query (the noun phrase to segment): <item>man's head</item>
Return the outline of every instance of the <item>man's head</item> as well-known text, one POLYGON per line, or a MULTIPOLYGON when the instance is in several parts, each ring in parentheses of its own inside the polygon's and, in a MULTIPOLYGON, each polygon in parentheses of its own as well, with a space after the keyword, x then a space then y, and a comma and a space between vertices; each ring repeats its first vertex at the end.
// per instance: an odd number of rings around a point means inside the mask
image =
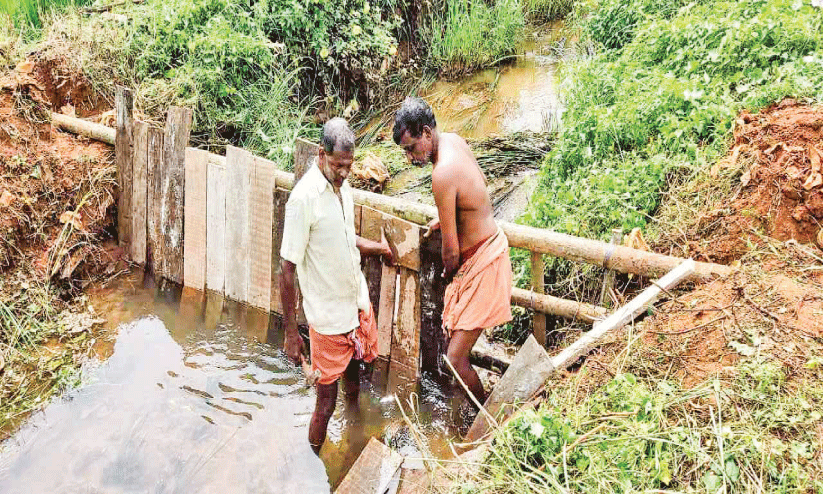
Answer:
POLYGON ((393 138, 396 144, 401 146, 412 163, 418 166, 422 166, 432 160, 437 138, 435 116, 430 106, 420 98, 412 97, 407 97, 395 116, 395 123, 393 131, 393 138))
POLYGON ((354 133, 344 119, 338 117, 328 120, 323 127, 323 132, 319 154, 318 164, 321 171, 327 179, 336 187, 341 187, 351 170, 355 141, 354 133))

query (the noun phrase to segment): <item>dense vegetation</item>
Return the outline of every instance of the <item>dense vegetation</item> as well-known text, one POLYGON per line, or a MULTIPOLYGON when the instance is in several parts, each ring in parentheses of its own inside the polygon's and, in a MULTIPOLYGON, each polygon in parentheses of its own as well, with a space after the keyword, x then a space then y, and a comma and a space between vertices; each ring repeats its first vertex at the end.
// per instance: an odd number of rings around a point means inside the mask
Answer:
POLYGON ((574 14, 582 43, 596 54, 565 65, 563 130, 554 150, 547 157, 541 173, 541 182, 526 220, 532 224, 588 237, 606 238, 611 228, 622 227, 625 231, 646 225, 658 205, 671 175, 701 170, 724 153, 735 117, 742 108, 757 109, 786 96, 823 99, 823 9, 813 7, 808 0, 791 2, 772 0, 677 2, 603 0, 599 3, 579 2, 574 14))

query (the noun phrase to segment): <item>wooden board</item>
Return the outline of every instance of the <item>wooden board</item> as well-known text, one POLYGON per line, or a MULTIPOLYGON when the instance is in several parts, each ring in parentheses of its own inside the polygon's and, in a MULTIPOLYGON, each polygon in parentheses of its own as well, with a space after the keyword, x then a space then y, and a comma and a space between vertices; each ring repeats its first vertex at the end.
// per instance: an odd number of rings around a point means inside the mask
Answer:
POLYGON ((421 371, 426 372, 432 372, 436 375, 443 375, 450 378, 450 373, 443 365, 440 357, 447 352, 447 343, 445 334, 442 328, 442 317, 446 284, 442 276, 443 268, 441 249, 441 235, 439 230, 432 233, 429 238, 423 238, 424 230, 420 228, 420 272, 421 314, 420 323, 421 339, 420 347, 421 371))
POLYGON ((249 259, 250 240, 249 233, 249 211, 250 173, 253 167, 254 158, 252 154, 242 149, 227 145, 226 164, 226 267, 225 289, 226 296, 236 301, 244 302, 248 301, 249 259))
POLYGON ((147 245, 147 204, 148 182, 148 142, 149 124, 139 121, 134 121, 133 133, 132 184, 132 210, 131 214, 132 222, 131 233, 132 237, 130 253, 132 261, 141 265, 146 263, 147 245))
POLYGON ((418 272, 405 268, 400 268, 399 295, 399 304, 397 321, 392 339, 391 358, 389 373, 388 392, 397 392, 402 395, 416 386, 419 374, 420 335, 419 331, 420 313, 420 298, 418 272))
POLYGON ((399 475, 403 457, 376 439, 372 437, 341 483, 335 491, 335 494, 385 494, 399 475))
POLYGON ((208 289, 223 293, 225 288, 226 238, 226 173, 225 162, 210 160, 208 164, 207 191, 207 206, 206 210, 207 220, 206 284, 208 289))
MULTIPOLYGON (((375 316, 379 321, 380 313, 380 309, 381 281, 383 273, 383 266, 382 259, 377 256, 362 256, 362 260, 363 272, 366 278, 371 303, 375 312, 375 316)), ((361 215, 361 236, 366 239, 379 242, 381 237, 383 218, 383 213, 370 208, 363 208, 361 215)))
POLYGON ((183 241, 185 166, 185 149, 188 144, 192 121, 192 110, 185 108, 171 107, 168 111, 164 140, 164 156, 165 166, 162 179, 160 203, 161 255, 161 276, 177 283, 183 283, 183 241))
POLYGON ((155 279, 159 276, 161 268, 160 263, 161 236, 160 221, 160 206, 161 188, 164 165, 164 156, 163 151, 164 133, 162 129, 151 127, 148 133, 147 194, 147 263, 155 274, 155 279))
POLYGON ((208 203, 207 199, 208 179, 208 151, 188 147, 185 151, 185 181, 184 210, 185 214, 184 229, 184 285, 200 290, 204 290, 206 282, 207 252, 207 213, 208 203))
POLYGON ((115 160, 117 172, 119 194, 118 199, 118 238, 120 246, 128 252, 131 241, 132 185, 132 126, 133 100, 131 90, 122 86, 117 86, 115 102, 116 120, 115 149, 115 160))
MULTIPOLYGON (((484 406, 489 413, 499 420, 511 414, 517 405, 524 402, 543 385, 554 370, 551 359, 538 341, 531 334, 513 359, 511 364, 500 380, 495 386, 484 406)), ((491 425, 484 415, 480 412, 465 437, 466 442, 477 441, 487 433, 491 425)))
POLYGON ((274 176, 275 164, 268 160, 256 156, 253 161, 250 188, 249 220, 250 250, 248 301, 252 306, 262 309, 268 314, 271 303, 272 279, 272 255, 273 205, 272 196, 275 184, 274 176))
POLYGON ((222 319, 224 296, 222 292, 207 290, 205 298, 204 323, 204 328, 206 332, 211 332, 215 330, 222 319))
POLYGON ((283 315, 282 302, 280 296, 280 275, 281 271, 280 266, 281 263, 280 252, 283 234, 285 214, 285 208, 288 198, 289 193, 286 189, 275 189, 272 194, 273 206, 272 239, 272 261, 271 280, 272 286, 270 307, 273 312, 283 315))
MULTIPOLYGON (((542 254, 533 252, 531 254, 531 279, 532 289, 535 293, 544 294, 544 273, 545 269, 542 254)), ((538 342, 544 347, 546 346, 546 315, 540 312, 534 310, 533 317, 533 333, 538 342)))
MULTIPOLYGON (((398 265, 412 270, 419 271, 420 267, 420 237, 422 228, 418 225, 381 212, 384 220, 382 225, 386 238, 392 246, 395 257, 394 262, 398 265)), ((367 208, 364 205, 364 212, 367 208)))
POLYGON ((314 160, 318 155, 319 146, 316 144, 301 138, 295 139, 293 155, 294 161, 294 181, 296 184, 310 167, 314 160))
POLYGON ((388 266, 382 263, 378 307, 374 308, 377 312, 378 338, 378 355, 382 357, 389 358, 391 354, 392 334, 392 329, 394 321, 398 268, 394 266, 388 266))
POLYGON ((354 215, 355 231, 356 235, 361 235, 361 224, 362 210, 362 206, 358 204, 354 204, 354 215))

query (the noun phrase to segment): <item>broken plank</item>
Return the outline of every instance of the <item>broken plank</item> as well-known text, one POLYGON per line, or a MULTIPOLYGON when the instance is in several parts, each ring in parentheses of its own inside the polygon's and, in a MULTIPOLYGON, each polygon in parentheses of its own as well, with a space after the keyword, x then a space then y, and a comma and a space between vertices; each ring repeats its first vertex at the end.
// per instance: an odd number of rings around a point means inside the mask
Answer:
POLYGON ((161 268, 160 261, 161 257, 160 252, 161 247, 160 236, 160 203, 162 178, 165 167, 163 149, 164 133, 162 129, 151 127, 148 133, 147 193, 147 264, 155 274, 155 278, 157 281, 161 268))
POLYGON ((122 86, 117 86, 115 100, 116 123, 115 146, 115 158, 119 191, 118 202, 118 235, 119 245, 128 251, 131 242, 132 182, 132 131, 133 99, 131 90, 122 86))
POLYGON ((250 241, 249 232, 249 208, 250 171, 253 166, 254 156, 247 151, 233 146, 227 146, 226 163, 226 273, 225 286, 226 296, 236 301, 247 302, 249 273, 248 274, 250 241))
POLYGON ((271 302, 272 281, 271 277, 272 265, 272 234, 273 208, 272 195, 275 184, 274 172, 275 164, 271 161, 256 156, 253 161, 253 167, 251 175, 249 213, 250 256, 249 273, 248 302, 253 306, 263 310, 268 314, 271 302))
MULTIPOLYGON (((485 402, 484 407, 491 415, 501 421, 511 414, 516 406, 525 401, 542 386, 554 370, 551 359, 542 346, 531 334, 512 361, 510 365, 485 402)), ((477 441, 487 433, 491 425, 483 413, 477 415, 474 422, 464 438, 466 442, 477 441)))
POLYGON ((420 241, 422 228, 418 225, 384 213, 382 213, 384 221, 382 226, 387 240, 391 245, 394 256, 394 263, 400 266, 417 271, 420 271, 420 241))
POLYGON ((400 268, 399 297, 399 307, 397 321, 392 339, 391 358, 389 373, 388 391, 402 394, 415 388, 419 375, 420 331, 420 294, 418 272, 405 268, 400 268))
POLYGON ((397 282, 398 268, 392 266, 382 265, 382 269, 380 285, 379 306, 376 310, 379 315, 377 316, 378 336, 378 355, 385 358, 389 357, 391 352, 392 334, 392 328, 394 320, 396 288, 397 282))
POLYGON ((399 476, 403 457, 376 439, 372 437, 341 483, 335 491, 335 494, 385 494, 390 487, 399 476))
POLYGON ((207 177, 207 215, 206 288, 222 293, 224 291, 226 271, 225 267, 226 259, 226 171, 224 163, 209 159, 207 177))
POLYGON ((285 209, 289 193, 287 190, 278 188, 274 190, 272 195, 273 207, 272 238, 272 243, 271 280, 272 286, 270 307, 273 312, 283 315, 282 302, 280 295, 280 275, 281 271, 280 266, 281 261, 280 254, 280 250, 282 242, 285 216, 285 209))
POLYGON ((181 285, 183 281, 183 242, 185 162, 185 149, 188 144, 192 121, 192 109, 171 106, 168 111, 164 140, 164 170, 162 178, 160 202, 161 254, 161 276, 181 285))
POLYGON ((130 249, 132 261, 141 265, 146 263, 147 243, 147 210, 148 172, 148 140, 149 126, 146 122, 134 121, 133 125, 132 194, 132 209, 131 216, 132 222, 131 233, 132 239, 130 249))
POLYGON ((208 178, 208 151, 189 147, 185 149, 184 212, 185 216, 184 227, 184 286, 201 290, 205 289, 207 262, 207 214, 208 204, 207 200, 208 178))

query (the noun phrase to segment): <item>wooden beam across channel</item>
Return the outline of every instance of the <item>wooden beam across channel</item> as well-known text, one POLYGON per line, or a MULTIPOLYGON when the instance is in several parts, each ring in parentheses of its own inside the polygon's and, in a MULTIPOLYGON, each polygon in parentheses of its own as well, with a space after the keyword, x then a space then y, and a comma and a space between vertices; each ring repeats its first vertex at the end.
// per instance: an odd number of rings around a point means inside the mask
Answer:
POLYGON ((192 122, 192 109, 171 106, 168 111, 164 140, 164 172, 162 178, 160 202, 161 254, 161 276, 177 283, 183 284, 183 237, 185 178, 185 149, 188 145, 192 122))
POLYGON ((133 262, 142 265, 146 263, 147 247, 147 219, 148 211, 147 207, 148 179, 148 144, 149 124, 139 121, 134 121, 132 134, 133 142, 132 175, 132 206, 131 219, 132 223, 131 230, 132 239, 130 247, 130 255, 133 262))
POLYGON ((225 161, 209 159, 207 173, 207 200, 206 215, 207 227, 206 270, 206 288, 223 294, 225 288, 226 266, 226 171, 225 161))
POLYGON ((204 291, 206 283, 207 257, 208 169, 208 151, 189 147, 185 151, 185 183, 184 210, 185 214, 184 229, 184 286, 204 291))

